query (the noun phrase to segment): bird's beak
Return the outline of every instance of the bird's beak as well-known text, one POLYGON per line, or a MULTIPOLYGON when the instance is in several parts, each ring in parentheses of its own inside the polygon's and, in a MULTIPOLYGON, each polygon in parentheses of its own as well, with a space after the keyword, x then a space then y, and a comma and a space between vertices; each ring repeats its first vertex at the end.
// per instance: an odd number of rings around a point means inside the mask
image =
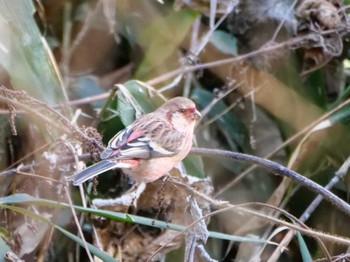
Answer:
POLYGON ((198 120, 201 116, 200 112, 197 110, 195 110, 192 114, 192 116, 191 116, 193 120, 198 120))

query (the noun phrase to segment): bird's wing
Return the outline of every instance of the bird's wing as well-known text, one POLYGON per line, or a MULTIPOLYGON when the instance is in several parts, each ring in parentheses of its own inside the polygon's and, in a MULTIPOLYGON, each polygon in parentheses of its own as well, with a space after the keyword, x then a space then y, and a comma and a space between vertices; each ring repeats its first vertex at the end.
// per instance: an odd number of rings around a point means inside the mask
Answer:
POLYGON ((142 134, 142 133, 135 132, 135 131, 132 124, 116 134, 109 142, 107 147, 100 155, 101 159, 117 158, 120 155, 120 151, 123 146, 129 142, 127 141, 131 138, 136 138, 143 135, 142 134))
POLYGON ((162 119, 149 117, 148 121, 137 121, 132 125, 123 130, 110 140, 108 146, 101 155, 102 159, 114 158, 127 159, 132 158, 145 159, 163 157, 169 157, 175 155, 180 151, 180 147, 182 143, 182 134, 174 129, 169 123, 162 119))

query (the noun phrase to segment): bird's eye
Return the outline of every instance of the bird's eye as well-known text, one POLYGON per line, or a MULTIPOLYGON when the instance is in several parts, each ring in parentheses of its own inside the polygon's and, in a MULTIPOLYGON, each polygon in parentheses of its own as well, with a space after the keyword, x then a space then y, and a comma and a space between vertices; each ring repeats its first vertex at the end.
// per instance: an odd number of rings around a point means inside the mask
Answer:
POLYGON ((180 109, 179 110, 180 113, 185 113, 186 111, 187 110, 182 108, 180 109))

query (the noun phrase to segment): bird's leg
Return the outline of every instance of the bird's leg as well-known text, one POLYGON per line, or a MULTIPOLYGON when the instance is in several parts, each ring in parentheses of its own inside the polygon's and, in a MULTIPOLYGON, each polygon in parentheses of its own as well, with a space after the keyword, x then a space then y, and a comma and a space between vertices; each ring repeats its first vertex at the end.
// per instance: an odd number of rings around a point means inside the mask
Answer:
POLYGON ((137 211, 137 202, 140 196, 144 191, 146 187, 146 183, 144 182, 138 183, 136 182, 129 191, 129 192, 133 191, 132 194, 133 194, 133 198, 131 206, 133 206, 137 211))

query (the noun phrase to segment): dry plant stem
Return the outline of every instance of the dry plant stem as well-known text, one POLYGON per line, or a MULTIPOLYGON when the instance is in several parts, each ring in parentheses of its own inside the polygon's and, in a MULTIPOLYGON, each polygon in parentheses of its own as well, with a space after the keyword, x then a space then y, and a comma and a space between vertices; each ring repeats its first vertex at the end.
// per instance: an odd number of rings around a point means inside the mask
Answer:
MULTIPOLYGON (((39 175, 17 171, 17 173, 23 175, 46 180, 56 183, 64 185, 66 185, 65 188, 66 193, 68 201, 72 211, 73 217, 77 226, 79 234, 80 234, 85 248, 89 258, 90 258, 90 261, 93 261, 89 250, 87 246, 86 241, 82 232, 82 230, 80 224, 82 224, 82 222, 78 224, 77 222, 78 220, 76 213, 73 207, 73 205, 68 188, 67 184, 50 178, 41 176, 39 175)), ((77 253, 76 256, 78 256, 81 254, 77 253)), ((83 206, 86 207, 86 205, 83 206)))
MULTIPOLYGON (((246 206, 255 205, 262 206, 275 209, 276 210, 277 208, 271 206, 266 204, 260 203, 247 203, 239 205, 232 205, 227 203, 225 207, 219 210, 214 211, 191 223, 187 228, 188 229, 194 226, 200 221, 219 214, 236 208, 238 212, 243 212, 251 214, 260 218, 264 219, 270 223, 282 226, 285 226, 291 229, 293 229, 311 237, 318 237, 318 238, 326 241, 335 242, 342 245, 346 246, 350 244, 350 239, 335 236, 326 234, 322 232, 315 231, 310 229, 305 225, 300 222, 301 226, 297 226, 297 225, 286 222, 264 214, 262 214, 256 211, 246 208, 246 206)), ((149 261, 166 246, 170 243, 175 239, 187 233, 187 229, 185 230, 180 232, 174 237, 170 239, 153 254, 154 255, 147 260, 149 261)), ((299 223, 298 219, 293 216, 282 209, 277 210, 282 213, 296 222, 299 223)))
MULTIPOLYGON (((208 201, 211 205, 221 209, 221 208, 232 207, 232 205, 225 201, 218 201, 197 191, 185 183, 179 182, 175 179, 171 177, 170 176, 168 181, 172 183, 183 187, 189 191, 189 193, 195 194, 196 196, 201 198, 206 201, 208 201)), ((256 205, 259 207, 263 206, 277 211, 278 213, 282 213, 283 214, 290 219, 298 223, 304 228, 310 230, 310 228, 308 227, 299 219, 280 208, 263 203, 256 203, 252 202, 254 203, 248 203, 243 205, 256 205)), ((320 246, 323 252, 327 258, 330 258, 330 255, 326 247, 322 241, 319 237, 314 235, 315 236, 313 236, 320 246)), ((266 245, 267 244, 265 244, 261 251, 261 253, 266 245)), ((289 231, 292 235, 293 235, 293 231, 289 231)), ((283 251, 282 249, 281 252, 283 251)))
POLYGON ((69 86, 69 62, 70 56, 68 55, 69 51, 68 52, 71 39, 72 31, 72 22, 71 18, 72 8, 72 3, 68 2, 67 1, 64 5, 63 18, 63 33, 62 54, 62 59, 61 70, 64 77, 63 81, 65 86, 69 86))
MULTIPOLYGON (((226 10, 225 14, 221 16, 217 23, 215 25, 211 26, 210 27, 209 31, 203 36, 201 41, 199 42, 198 46, 192 49, 191 48, 191 53, 192 53, 196 56, 198 56, 202 51, 210 40, 211 37, 215 30, 223 23, 226 18, 231 12, 235 7, 236 6, 232 6, 229 10, 226 10)), ((238 5, 238 2, 237 3, 238 5)))
POLYGON ((58 181, 58 180, 43 176, 32 173, 24 172, 20 171, 20 167, 19 169, 17 169, 16 173, 21 175, 30 177, 39 179, 44 180, 50 181, 58 184, 63 184, 62 182, 58 181))
POLYGON ((271 262, 278 261, 279 258, 286 246, 288 246, 288 245, 293 237, 294 233, 294 232, 290 230, 284 237, 280 242, 280 246, 282 247, 277 247, 270 257, 269 256, 268 262, 271 262))
MULTIPOLYGON (((110 93, 111 92, 107 92, 100 94, 84 98, 73 100, 66 102, 60 105, 55 105, 51 107, 54 109, 59 109, 63 106, 71 106, 87 104, 101 100, 104 100, 109 97, 110 93)), ((0 109, 0 115, 7 115, 10 113, 9 110, 6 110, 0 109)), ((23 110, 15 110, 14 113, 17 114, 22 114, 27 113, 23 110)), ((40 111, 42 111, 42 109, 37 110, 40 111)))
POLYGON ((9 169, 20 164, 21 163, 25 160, 37 153, 43 150, 51 145, 51 143, 47 143, 43 145, 24 156, 11 164, 12 165, 7 166, 7 169, 9 169))
MULTIPOLYGON (((69 205, 71 209, 74 220, 77 227, 78 232, 81 237, 85 250, 89 258, 89 260, 93 262, 93 259, 90 251, 88 248, 87 243, 83 234, 82 228, 74 208, 69 189, 68 183, 66 183, 67 187, 64 187, 68 201, 69 205)), ((71 152, 75 165, 78 166, 79 159, 77 155, 75 154, 75 150, 71 143, 67 142, 64 142, 64 144, 68 149, 71 152)), ((77 242, 76 257, 76 261, 80 261, 80 251, 78 243, 77 242)), ((82 218, 83 220, 83 215, 82 218)))
MULTIPOLYGON (((91 207, 96 208, 92 203, 90 198, 89 197, 89 196, 91 193, 93 187, 93 183, 89 183, 87 187, 85 192, 84 187, 85 189, 84 185, 80 185, 79 188, 79 190, 82 202, 83 207, 85 208, 89 205, 86 204, 89 203, 91 207)), ((99 237, 98 237, 96 229, 94 225, 92 223, 92 233, 94 240, 95 238, 95 243, 99 249, 103 250, 99 237)), ((79 224, 80 225, 76 225, 81 227, 83 225, 86 215, 85 213, 82 213, 80 217, 79 224)), ((78 253, 78 248, 77 251, 78 253)))
MULTIPOLYGON (((340 180, 344 178, 347 173, 347 172, 350 167, 350 157, 349 157, 335 174, 335 175, 324 188, 328 190, 331 190, 340 180)), ((322 195, 318 195, 303 213, 299 219, 304 222, 306 221, 315 210, 323 199, 324 198, 322 195)))
MULTIPOLYGON (((64 55, 62 59, 62 66, 64 70, 63 71, 67 73, 69 72, 69 63, 73 54, 75 50, 80 44, 88 31, 91 25, 92 21, 94 17, 98 11, 99 6, 101 5, 102 1, 98 1, 95 7, 92 12, 89 13, 85 21, 84 22, 83 26, 76 37, 68 50, 67 46, 64 50, 65 50, 64 55)), ((65 39, 68 41, 66 37, 65 39)))
POLYGON ((319 185, 311 180, 275 162, 265 159, 250 155, 243 154, 229 151, 213 149, 199 148, 195 148, 190 151, 193 153, 201 156, 216 157, 221 157, 233 159, 239 161, 246 162, 258 165, 276 174, 284 176, 289 178, 306 187, 315 193, 322 195, 325 199, 336 207, 344 212, 350 217, 350 206, 344 201, 323 187, 319 185))
MULTIPOLYGON (((0 172, 0 177, 3 176, 13 175, 19 171, 25 172, 39 167, 42 165, 47 165, 47 161, 45 160, 39 162, 31 164, 21 166, 4 171, 0 172)), ((71 163, 74 161, 74 157, 72 156, 66 156, 68 157, 63 157, 57 161, 56 165, 71 163)), ((94 158, 95 156, 95 159, 98 158, 99 154, 84 154, 78 157, 80 161, 87 161, 94 158)))
MULTIPOLYGON (((168 84, 162 87, 157 90, 159 94, 160 94, 173 88, 177 87, 180 83, 183 77, 183 75, 180 75, 175 78, 168 84)), ((182 95, 186 97, 186 94, 182 95)))
POLYGON ((63 132, 68 132, 68 129, 63 126, 58 124, 47 117, 34 110, 28 106, 16 101, 6 97, 0 96, 0 101, 3 102, 11 104, 17 107, 21 108, 27 112, 29 112, 33 114, 33 116, 37 117, 39 119, 44 121, 48 124, 52 125, 54 127, 63 132))
POLYGON ((22 109, 33 114, 33 116, 38 118, 38 119, 42 120, 47 124, 58 129, 65 133, 71 133, 79 137, 81 140, 93 142, 96 146, 102 149, 99 144, 93 141, 76 127, 70 123, 70 121, 60 113, 42 102, 36 99, 29 96, 25 93, 11 90, 5 87, 1 86, 0 91, 14 98, 3 97, 5 96, 0 96, 0 101, 3 102, 8 103, 14 106, 22 109), (54 120, 35 110, 25 104, 25 102, 41 106, 45 110, 57 118, 54 120))
POLYGON ((228 64, 240 62, 252 57, 276 50, 277 49, 290 48, 299 44, 304 41, 311 39, 316 35, 325 35, 336 32, 346 31, 348 28, 341 28, 334 30, 326 30, 321 32, 317 34, 313 33, 308 34, 300 37, 296 37, 283 42, 267 46, 263 46, 263 48, 259 49, 243 55, 236 57, 219 60, 212 62, 197 65, 193 66, 188 66, 184 68, 179 68, 158 77, 146 82, 151 85, 155 85, 168 80, 169 79, 175 77, 179 74, 182 74, 208 68, 216 67, 228 64))
POLYGON ((215 18, 217 6, 217 1, 215 0, 210 0, 210 10, 209 27, 210 29, 214 29, 215 22, 215 18))
MULTIPOLYGON (((252 205, 257 205, 257 207, 261 206, 269 208, 275 210, 277 214, 278 213, 281 214, 281 213, 287 217, 292 221, 296 222, 297 223, 304 228, 308 230, 309 230, 313 231, 299 219, 294 216, 283 209, 278 207, 273 206, 268 204, 262 203, 256 202, 258 203, 252 203, 252 205)), ((320 246, 325 256, 326 257, 330 259, 330 255, 325 245, 319 237, 315 235, 311 235, 311 231, 310 233, 310 237, 311 236, 316 240, 320 246)), ((283 252, 283 247, 281 244, 276 248, 280 248, 281 253, 280 254, 283 252)), ((295 232, 291 230, 289 232, 293 233, 295 232)), ((285 251, 287 248, 286 246, 285 251)))
POLYGON ((270 41, 273 42, 275 41, 278 35, 278 34, 281 30, 286 21, 288 16, 293 10, 294 13, 294 8, 298 1, 299 0, 294 0, 292 4, 290 6, 286 14, 285 13, 285 18, 281 20, 281 21, 275 31, 273 36, 272 37, 270 41))
MULTIPOLYGON (((237 86, 233 86, 235 87, 230 88, 226 91, 223 93, 218 96, 220 97, 214 97, 209 103, 201 112, 201 118, 197 120, 197 127, 202 122, 204 118, 211 110, 216 104, 229 94, 237 89, 237 86)), ((222 116, 226 114, 228 112, 235 106, 236 106, 238 102, 234 103, 232 103, 228 108, 219 114, 215 117, 210 120, 212 124, 214 122, 222 116)), ((206 124, 201 127, 201 129, 208 126, 209 124, 206 123, 206 124)), ((198 127, 196 131, 197 132, 199 132, 198 127)))
MULTIPOLYGON (((329 190, 341 180, 346 174, 350 166, 350 157, 349 157, 335 174, 335 175, 331 180, 325 187, 325 188, 329 190)), ((299 221, 305 222, 315 210, 323 199, 323 196, 319 195, 318 195, 303 213, 299 219, 301 220, 299 221)), ((293 236, 293 231, 289 231, 285 236, 281 242, 281 246, 287 246, 291 240, 293 236)), ((280 252, 283 247, 279 247, 273 252, 273 253, 270 258, 269 261, 277 261, 280 256, 280 252)))
POLYGON ((313 261, 315 262, 329 262, 327 261, 338 262, 343 262, 350 261, 350 254, 341 254, 343 255, 333 256, 329 261, 327 258, 317 259, 313 261))
MULTIPOLYGON (((292 136, 273 150, 273 151, 263 157, 264 158, 269 158, 273 156, 273 155, 297 139, 301 136, 310 131, 321 122, 325 120, 331 116, 333 114, 344 107, 350 104, 350 99, 348 99, 330 111, 326 113, 316 120, 304 128, 299 132, 292 136)), ((248 174, 257 168, 257 165, 252 165, 247 169, 240 174, 240 175, 230 182, 226 184, 223 188, 218 191, 215 196, 219 196, 220 195, 230 188, 236 184, 241 180, 248 174)))
POLYGON ((75 100, 70 101, 65 104, 72 106, 73 105, 74 105, 91 104, 89 103, 95 102, 100 100, 104 100, 110 96, 110 92, 105 92, 100 94, 88 97, 75 100))
POLYGON ((169 175, 167 181, 170 183, 184 187, 188 192, 193 194, 200 198, 201 198, 209 203, 213 206, 219 208, 224 207, 229 203, 226 201, 222 201, 214 199, 213 198, 202 193, 196 190, 186 183, 181 182, 174 178, 170 176, 169 175))
MULTIPOLYGON (((201 22, 201 16, 199 16, 194 22, 192 26, 190 41, 190 50, 194 50, 197 45, 198 45, 199 33, 200 26, 201 22)), ((184 77, 184 83, 183 90, 182 92, 184 97, 189 97, 192 83, 193 79, 193 73, 187 73, 184 77)), ((184 65, 187 63, 189 63, 189 59, 184 58, 183 61, 184 65)), ((182 75, 179 75, 176 79, 180 77, 182 78, 182 75)), ((192 51, 189 52, 192 53, 192 51)))
MULTIPOLYGON (((232 107, 233 108, 243 100, 244 100, 244 98, 250 97, 252 92, 250 92, 246 94, 245 95, 238 98, 230 105, 224 110, 218 114, 214 117, 208 120, 206 120, 206 123, 201 126, 199 126, 201 127, 196 129, 196 132, 198 132, 207 127, 213 123, 227 113, 231 111, 232 107)), ((238 84, 236 87, 231 90, 232 91, 238 87, 238 84)), ((226 95, 225 93, 224 95, 226 95)))
POLYGON ((103 114, 106 110, 108 106, 111 102, 115 96, 115 95, 118 90, 117 86, 114 86, 112 90, 111 91, 110 93, 109 91, 109 95, 107 99, 107 100, 104 105, 100 111, 98 115, 98 119, 102 119, 101 118, 103 114))
POLYGON ((90 261, 92 262, 94 261, 86 242, 84 235, 80 226, 79 221, 77 215, 73 206, 73 204, 72 200, 70 196, 69 188, 67 185, 65 188, 66 195, 69 202, 69 205, 71 209, 74 220, 77 226, 78 231, 81 238, 86 252, 88 256, 90 261))

